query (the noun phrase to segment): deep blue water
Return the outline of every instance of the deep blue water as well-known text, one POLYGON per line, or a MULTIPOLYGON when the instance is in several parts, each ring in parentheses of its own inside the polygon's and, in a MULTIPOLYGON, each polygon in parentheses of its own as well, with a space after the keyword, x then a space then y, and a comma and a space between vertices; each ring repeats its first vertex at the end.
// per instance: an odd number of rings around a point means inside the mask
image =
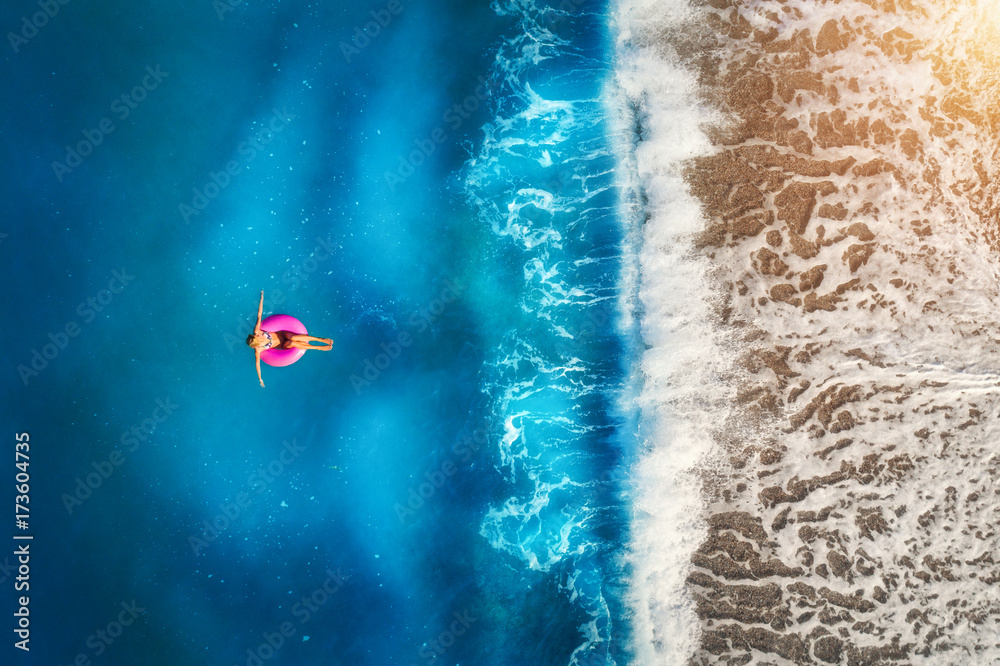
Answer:
POLYGON ((221 4, 203 0, 156 4, 67 2, 36 33, 21 31, 40 5, 18 0, 0 8, 3 43, 0 206, 0 254, 8 288, 0 489, 10 509, 14 503, 16 432, 30 434, 30 527, 0 529, 0 563, 14 558, 14 534, 30 534, 30 654, 14 649, 15 575, 1 569, 3 663, 185 664, 623 664, 629 661, 622 553, 629 526, 620 488, 630 445, 617 404, 629 350, 617 330, 622 236, 602 92, 610 68, 604 3, 427 0, 221 4), (337 344, 286 368, 262 368, 267 388, 259 387, 245 337, 262 289, 266 312, 288 312, 337 344))

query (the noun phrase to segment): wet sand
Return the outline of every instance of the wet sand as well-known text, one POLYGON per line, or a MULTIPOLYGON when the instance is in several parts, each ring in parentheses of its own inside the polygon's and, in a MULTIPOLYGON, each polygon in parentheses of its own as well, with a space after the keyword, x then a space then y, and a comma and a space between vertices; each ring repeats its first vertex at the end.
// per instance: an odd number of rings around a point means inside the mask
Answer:
POLYGON ((664 36, 685 64, 696 71, 705 101, 723 112, 724 121, 705 127, 714 151, 684 164, 685 180, 702 205, 706 228, 692 240, 692 252, 711 260, 715 321, 735 361, 728 380, 736 395, 723 428, 716 433, 717 452, 701 466, 708 532, 692 558, 687 584, 702 625, 695 664, 788 664, 987 663, 1000 656, 997 547, 1000 510, 998 413, 1000 385, 996 156, 998 122, 991 36, 972 9, 895 0, 817 4, 713 0, 698 7, 689 29, 664 36))

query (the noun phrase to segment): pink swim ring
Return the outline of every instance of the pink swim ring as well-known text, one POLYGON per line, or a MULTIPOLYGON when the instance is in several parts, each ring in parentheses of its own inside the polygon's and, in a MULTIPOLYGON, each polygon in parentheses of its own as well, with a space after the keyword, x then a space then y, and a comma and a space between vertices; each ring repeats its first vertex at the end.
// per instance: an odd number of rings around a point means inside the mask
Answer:
MULTIPOLYGON (((307 334, 306 327, 298 320, 290 315, 282 314, 274 314, 262 320, 261 325, 261 330, 269 332, 283 331, 298 334, 307 334)), ((293 348, 291 349, 266 349, 261 352, 261 360, 270 366, 281 367, 293 364, 305 354, 306 349, 293 348)))

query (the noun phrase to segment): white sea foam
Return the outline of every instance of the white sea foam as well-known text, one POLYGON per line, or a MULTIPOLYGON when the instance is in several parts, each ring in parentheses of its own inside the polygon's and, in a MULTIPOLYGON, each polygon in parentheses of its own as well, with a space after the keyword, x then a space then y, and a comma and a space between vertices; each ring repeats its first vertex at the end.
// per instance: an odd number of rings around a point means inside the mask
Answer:
POLYGON ((692 475, 698 464, 713 455, 713 434, 725 418, 728 388, 717 378, 728 370, 729 355, 711 324, 711 294, 705 290, 711 265, 691 252, 692 234, 705 227, 699 203, 689 195, 679 170, 682 161, 712 150, 700 127, 714 113, 698 104, 693 74, 673 60, 666 44, 654 40, 657 34, 683 26, 686 4, 656 0, 624 0, 617 5, 613 19, 617 37, 617 71, 607 95, 619 114, 615 133, 620 155, 619 179, 627 237, 636 256, 623 269, 625 325, 639 326, 645 350, 635 363, 641 378, 634 404, 640 411, 640 449, 632 480, 633 523, 629 557, 632 574, 630 599, 637 664, 682 664, 695 649, 699 623, 685 581, 690 569, 690 556, 704 537, 699 481, 692 475))
MULTIPOLYGON (((587 617, 572 636, 564 632, 553 639, 559 658, 574 666, 613 666, 621 649, 606 591, 618 585, 618 571, 607 565, 619 544, 605 535, 621 529, 606 467, 615 459, 609 448, 614 425, 604 411, 604 396, 618 388, 604 351, 613 348, 614 332, 605 325, 611 318, 606 305, 615 289, 613 230, 613 158, 602 136, 603 106, 584 85, 565 85, 581 64, 580 53, 555 33, 571 33, 576 16, 554 21, 555 12, 523 1, 493 3, 494 11, 519 18, 521 31, 498 46, 493 77, 503 82, 480 149, 468 164, 466 184, 470 202, 477 208, 483 229, 492 232, 503 263, 496 272, 506 277, 515 307, 496 320, 498 329, 484 361, 483 386, 503 431, 495 454, 502 483, 481 521, 480 533, 494 549, 509 556, 510 566, 528 581, 554 581, 570 603, 587 617)), ((589 63, 595 72, 602 72, 600 63, 589 63)))
MULTIPOLYGON (((809 514, 836 505, 845 513, 821 526, 850 557, 871 556, 889 580, 906 580, 907 594, 884 594, 885 579, 864 578, 863 594, 879 600, 844 649, 871 650, 893 637, 925 641, 907 648, 911 662, 950 663, 965 654, 980 660, 997 659, 994 636, 975 630, 977 612, 987 617, 998 612, 981 581, 995 573, 976 559, 995 546, 995 503, 988 484, 998 462, 988 451, 999 429, 990 421, 975 423, 981 413, 995 413, 1000 359, 996 318, 1000 265, 994 252, 997 149, 994 127, 1000 89, 996 73, 997 24, 981 2, 932 3, 893 13, 852 2, 849 17, 861 34, 847 48, 815 54, 816 70, 837 79, 838 92, 797 92, 782 106, 783 117, 815 129, 816 114, 845 109, 849 119, 868 114, 896 127, 896 140, 817 148, 812 159, 854 158, 859 166, 878 157, 897 167, 898 178, 872 178, 853 171, 807 182, 831 181, 852 217, 813 221, 810 234, 823 222, 830 237, 852 223, 867 223, 876 236, 871 262, 849 266, 844 245, 817 243, 817 254, 801 261, 784 245, 790 272, 771 281, 762 278, 750 255, 764 245, 763 240, 721 243, 711 267, 691 253, 691 234, 707 227, 679 172, 680 162, 716 152, 699 129, 705 124, 726 125, 699 101, 692 73, 680 66, 670 47, 691 21, 683 2, 620 0, 613 15, 617 37, 617 78, 607 97, 622 112, 617 130, 627 232, 637 254, 623 268, 625 325, 638 329, 647 348, 636 362, 642 445, 634 485, 631 600, 638 664, 683 664, 697 651, 699 626, 686 581, 693 552, 707 536, 698 517, 704 512, 693 470, 712 467, 713 438, 729 412, 725 406, 733 353, 712 328, 709 286, 722 273, 750 289, 735 315, 756 328, 767 345, 798 349, 814 339, 825 350, 795 366, 803 397, 793 405, 782 379, 779 397, 784 420, 831 386, 862 386, 873 395, 903 385, 901 396, 869 396, 853 410, 855 449, 848 454, 819 452, 823 428, 775 430, 781 449, 796 453, 758 478, 747 470, 747 485, 723 508, 759 519, 766 531, 779 508, 761 501, 759 491, 792 486, 882 456, 917 461, 908 478, 868 479, 818 487, 794 508, 809 514), (800 304, 774 302, 774 285, 819 263, 826 270, 823 290, 845 296, 836 308, 803 311, 800 304), (886 503, 887 533, 858 538, 858 524, 886 503), (917 133, 922 151, 916 159, 898 138, 905 128, 917 133), (931 570, 939 560, 954 561, 954 581, 931 570), (933 643, 938 627, 955 627, 951 645, 933 643), (966 515, 941 515, 941 508, 965 502, 966 515), (863 348, 876 362, 861 363, 853 352, 863 348), (911 58, 888 44, 894 39, 916 54, 911 58), (917 224, 928 224, 934 235, 913 233, 917 224), (934 632, 911 621, 917 611, 934 632), (950 94, 961 108, 940 106, 950 94)), ((788 1, 784 21, 744 7, 750 26, 786 39, 807 29, 816 36, 827 21, 845 17, 840 3, 788 1)), ((791 527, 768 541, 768 556, 806 568, 797 580, 854 594, 849 581, 812 569, 802 558, 804 537, 791 527)), ((802 617, 786 636, 822 635, 827 629, 818 618, 802 617)), ((725 582, 701 569, 702 581, 725 582)), ((715 16, 731 17, 727 6, 715 16)))

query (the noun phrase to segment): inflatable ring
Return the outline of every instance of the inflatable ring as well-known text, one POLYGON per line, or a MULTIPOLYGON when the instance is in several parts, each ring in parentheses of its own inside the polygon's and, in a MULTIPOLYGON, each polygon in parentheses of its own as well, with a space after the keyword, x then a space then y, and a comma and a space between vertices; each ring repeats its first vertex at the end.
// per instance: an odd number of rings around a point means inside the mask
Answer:
MULTIPOLYGON (((264 319, 261 323, 261 331, 274 332, 283 331, 298 334, 308 334, 305 326, 298 320, 290 315, 282 314, 275 314, 264 319)), ((264 349, 261 353, 261 360, 270 366, 281 367, 293 364, 303 356, 306 350, 297 348, 287 349, 272 349, 264 349)))

